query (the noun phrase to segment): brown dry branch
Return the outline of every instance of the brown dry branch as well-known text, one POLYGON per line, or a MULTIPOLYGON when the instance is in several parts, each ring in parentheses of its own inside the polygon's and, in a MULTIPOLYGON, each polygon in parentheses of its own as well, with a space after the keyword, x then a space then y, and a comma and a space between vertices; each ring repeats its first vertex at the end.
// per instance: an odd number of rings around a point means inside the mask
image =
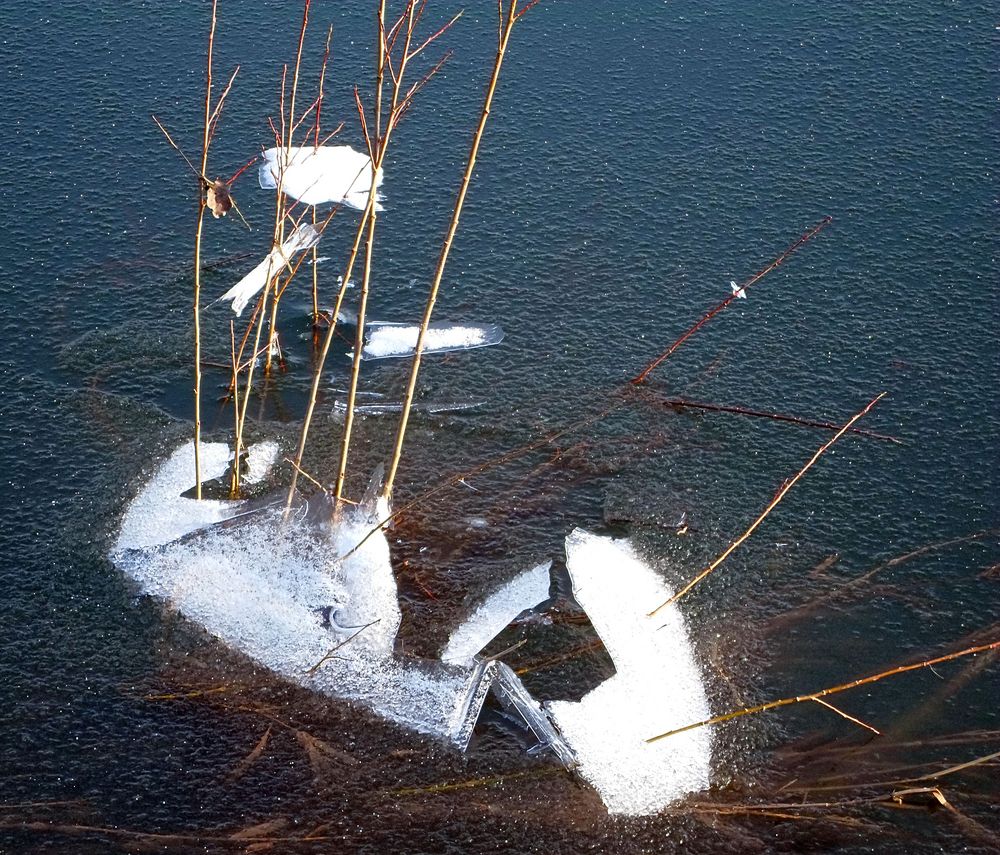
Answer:
POLYGON ((720 556, 676 593, 648 614, 651 616, 683 597, 701 581, 709 575, 736 549, 746 540, 780 502, 788 492, 828 449, 848 431, 854 423, 868 413, 874 405, 882 399, 886 393, 880 393, 864 408, 852 417, 834 436, 818 449, 806 464, 790 479, 783 484, 769 504, 745 532, 726 549, 720 556))
POLYGON ((804 244, 816 235, 832 222, 832 217, 826 216, 822 221, 800 237, 788 247, 772 262, 749 279, 737 287, 736 291, 714 307, 678 338, 662 353, 648 364, 631 382, 636 385, 644 383, 650 373, 671 355, 689 338, 699 329, 736 299, 737 293, 745 291, 779 266, 804 244))
MULTIPOLYGON (((726 413, 767 419, 834 431, 839 429, 840 425, 829 422, 798 417, 786 414, 775 413, 728 405, 721 405, 690 401, 682 398, 664 398, 659 401, 666 406, 681 408, 696 409, 705 411, 726 413)), ((898 444, 904 444, 898 438, 888 435, 858 428, 851 428, 849 432, 855 434, 898 444)))
POLYGON ((1000 639, 989 643, 907 665, 900 666, 872 675, 808 694, 785 698, 738 710, 698 722, 654 736, 646 740, 651 743, 687 731, 709 725, 730 721, 737 718, 803 702, 813 701, 860 686, 870 684, 892 676, 929 667, 963 657, 993 650, 1000 648, 1000 639))
POLYGON ((273 725, 269 725, 262 736, 248 755, 242 759, 240 763, 227 775, 227 780, 232 783, 243 777, 250 768, 262 755, 268 744, 273 729, 273 725))

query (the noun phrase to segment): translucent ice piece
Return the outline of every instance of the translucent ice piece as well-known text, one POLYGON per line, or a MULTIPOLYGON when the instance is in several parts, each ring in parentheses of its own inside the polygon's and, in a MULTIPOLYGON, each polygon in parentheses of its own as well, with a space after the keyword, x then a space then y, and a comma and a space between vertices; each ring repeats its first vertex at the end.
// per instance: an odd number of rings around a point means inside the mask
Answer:
MULTIPOLYGON (((199 529, 229 518, 241 507, 242 502, 188 499, 181 495, 191 486, 194 472, 194 446, 189 442, 178 448, 159 469, 129 507, 123 519, 115 548, 117 550, 151 547, 167 543, 199 529)), ((202 443, 200 447, 201 474, 204 481, 220 478, 229 470, 230 448, 224 443, 202 443)), ((263 479, 277 458, 278 445, 272 441, 251 446, 248 451, 248 468, 247 483, 254 483, 263 479)))
POLYGON ((478 653, 522 612, 535 606, 547 599, 549 595, 551 560, 518 575, 484 600, 466 620, 453 631, 441 656, 442 661, 470 665, 478 653))
POLYGON ((266 286, 268 282, 286 266, 291 268, 293 255, 311 248, 318 242, 321 235, 311 224, 303 224, 298 226, 288 235, 280 246, 274 249, 233 287, 219 298, 216 302, 231 301, 234 313, 240 315, 250 299, 266 286))
MULTIPOLYGON (((502 328, 495 324, 479 325, 454 325, 443 323, 431 323, 428 328, 424 343, 423 354, 463 350, 499 344, 505 338, 502 328)), ((411 356, 415 351, 420 327, 415 325, 381 322, 372 322, 366 325, 366 339, 362 354, 362 359, 372 359, 411 356)))
MULTIPOLYGON (((371 182, 371 161, 367 155, 343 144, 343 146, 293 147, 289 150, 270 148, 264 152, 258 175, 260 186, 264 189, 275 189, 284 166, 282 192, 308 205, 313 206, 331 203, 342 203, 358 210, 366 209, 371 182)), ((376 178, 376 188, 382 184, 383 175, 380 169, 376 178)), ((383 207, 376 202, 376 210, 381 211, 383 207)), ((376 199, 382 198, 378 193, 376 199)))
POLYGON ((538 741, 537 747, 531 753, 546 750, 552 750, 567 769, 574 769, 577 764, 576 755, 555 727, 538 702, 532 697, 514 671, 504 663, 497 662, 493 689, 504 708, 517 714, 525 723, 538 741))
MULTIPOLYGON (((475 408, 483 405, 485 401, 443 402, 439 403, 425 402, 413 403, 412 411, 433 414, 447 412, 455 412, 475 408)), ((355 404, 354 410, 355 414, 372 416, 396 414, 401 413, 403 406, 402 402, 379 402, 381 403, 355 404)), ((333 405, 334 411, 341 412, 347 412, 347 402, 342 400, 336 400, 333 405)))
POLYGON ((578 772, 597 790, 611 814, 651 815, 688 793, 705 789, 710 781, 711 729, 699 728, 650 744, 646 738, 711 716, 702 682, 680 610, 672 605, 651 619, 647 611, 671 597, 671 591, 651 568, 638 558, 628 541, 601 537, 576 529, 566 540, 567 564, 577 602, 586 612, 614 661, 617 673, 576 702, 554 701, 545 705, 579 761, 578 772))

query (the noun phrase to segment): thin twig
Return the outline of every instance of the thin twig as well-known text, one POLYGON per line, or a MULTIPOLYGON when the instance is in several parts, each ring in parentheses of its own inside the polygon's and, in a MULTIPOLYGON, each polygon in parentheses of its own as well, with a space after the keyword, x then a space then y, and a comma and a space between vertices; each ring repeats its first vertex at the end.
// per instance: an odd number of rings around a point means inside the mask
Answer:
POLYGON ((769 504, 745 532, 724 551, 715 561, 666 601, 649 613, 649 617, 683 597, 702 580, 710 574, 736 549, 748 538, 781 501, 788 492, 828 449, 848 431, 853 424, 869 412, 885 395, 884 391, 870 401, 863 409, 852 417, 834 436, 818 449, 806 464, 789 480, 783 484, 769 504))
POLYGON ((861 686, 877 682, 888 677, 924 668, 963 657, 989 651, 1000 648, 1000 639, 989 643, 968 648, 957 652, 886 670, 879 673, 804 695, 786 698, 742 709, 707 719, 648 738, 645 742, 650 743, 684 732, 705 726, 730 721, 740 717, 794 704, 811 701, 861 686))

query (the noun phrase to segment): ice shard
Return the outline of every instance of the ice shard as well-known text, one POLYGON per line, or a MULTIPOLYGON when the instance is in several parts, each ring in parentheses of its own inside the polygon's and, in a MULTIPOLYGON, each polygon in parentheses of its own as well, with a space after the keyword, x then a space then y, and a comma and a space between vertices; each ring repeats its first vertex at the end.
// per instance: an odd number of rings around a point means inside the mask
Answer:
POLYGON ((549 598, 551 560, 521 573, 485 599, 464 622, 453 631, 441 656, 444 662, 469 665, 485 646, 502 631, 520 614, 549 598))
POLYGON ((710 716, 701 677, 680 610, 674 605, 649 618, 648 611, 672 595, 660 577, 638 557, 628 541, 601 537, 576 528, 566 540, 567 564, 576 601, 586 612, 614 662, 617 673, 583 697, 579 702, 551 701, 545 706, 577 757, 579 774, 595 788, 611 814, 652 815, 684 795, 706 788, 710 782, 711 730, 702 727, 655 743, 646 743, 648 737, 710 716))
POLYGON ((266 286, 268 282, 286 266, 291 269, 293 256, 316 245, 322 235, 311 224, 303 224, 296 227, 285 239, 281 245, 271 250, 266 257, 234 286, 221 296, 216 302, 232 301, 232 308, 235 314, 240 315, 250 299, 266 286))
MULTIPOLYGON (((444 323, 430 323, 424 341, 423 354, 440 353, 489 346, 498 344, 504 339, 504 331, 497 324, 475 325, 456 325, 444 323)), ((364 346, 362 352, 362 359, 373 359, 410 356, 415 352, 420 326, 407 324, 383 322, 370 322, 366 325, 364 346)))
MULTIPOLYGON (((259 183, 262 189, 276 189, 280 178, 283 193, 310 206, 341 203, 358 210, 366 209, 371 185, 371 160, 367 155, 346 145, 338 146, 272 148, 265 150, 258 174, 259 183)), ((375 183, 377 189, 383 182, 383 172, 379 169, 375 183)), ((382 206, 376 202, 375 210, 382 211, 382 206)))
MULTIPOLYGON (((193 474, 193 445, 189 442, 174 452, 145 485, 127 509, 110 559, 147 594, 161 599, 221 641, 287 679, 332 697, 352 699, 384 717, 465 748, 495 674, 495 664, 478 662, 466 667, 393 655, 392 646, 399 620, 399 607, 385 534, 377 525, 389 513, 384 502, 372 501, 344 510, 338 524, 309 524, 307 514, 286 524, 279 508, 241 515, 245 503, 200 501, 184 498, 193 474)), ((206 478, 221 477, 228 467, 229 451, 223 443, 201 444, 202 473, 206 478)), ((261 477, 277 457, 277 445, 270 443, 250 447, 248 464, 253 477, 261 477)))

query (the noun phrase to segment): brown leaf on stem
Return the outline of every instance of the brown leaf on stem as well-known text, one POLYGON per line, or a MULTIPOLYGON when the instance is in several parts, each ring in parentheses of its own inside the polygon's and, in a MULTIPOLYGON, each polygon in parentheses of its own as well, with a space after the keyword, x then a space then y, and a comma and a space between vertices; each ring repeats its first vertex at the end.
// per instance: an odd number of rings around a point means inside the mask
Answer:
POLYGON ((206 191, 206 204, 212 213, 213 217, 217 219, 225 216, 233 206, 233 202, 227 184, 220 179, 216 179, 213 183, 209 185, 206 191))

